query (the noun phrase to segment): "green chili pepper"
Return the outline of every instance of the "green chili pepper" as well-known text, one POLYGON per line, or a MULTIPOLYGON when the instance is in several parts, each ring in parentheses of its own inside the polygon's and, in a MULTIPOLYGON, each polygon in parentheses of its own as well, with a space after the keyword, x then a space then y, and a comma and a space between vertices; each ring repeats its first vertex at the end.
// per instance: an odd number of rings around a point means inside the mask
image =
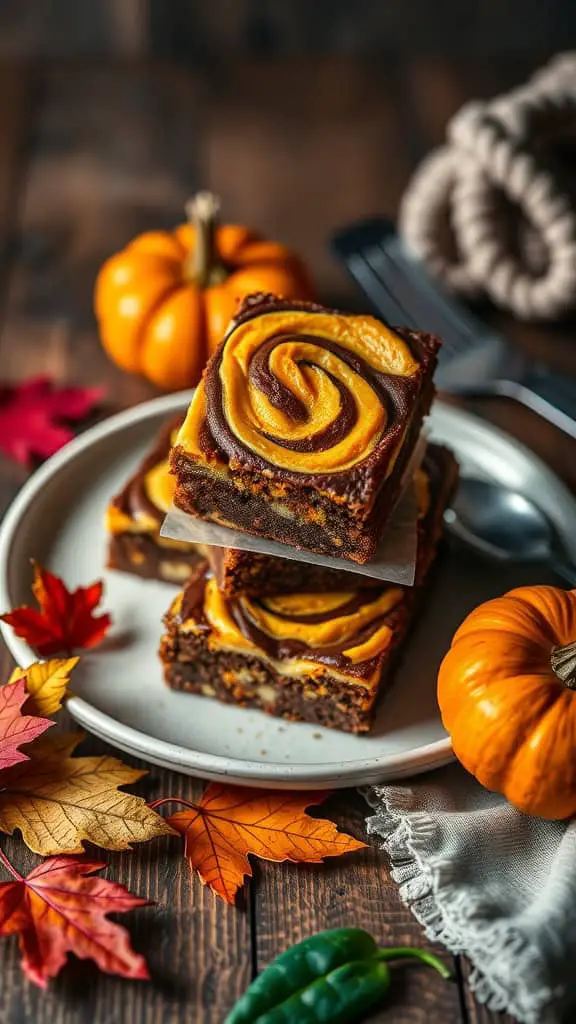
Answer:
POLYGON ((380 948, 370 934, 361 929, 345 928, 321 932, 287 949, 255 979, 227 1017, 224 1024, 346 1024, 357 1019, 380 1002, 387 994, 390 984, 390 970, 385 961, 402 958, 416 958, 432 966, 446 979, 451 979, 451 972, 437 957, 427 951, 409 947, 380 948))

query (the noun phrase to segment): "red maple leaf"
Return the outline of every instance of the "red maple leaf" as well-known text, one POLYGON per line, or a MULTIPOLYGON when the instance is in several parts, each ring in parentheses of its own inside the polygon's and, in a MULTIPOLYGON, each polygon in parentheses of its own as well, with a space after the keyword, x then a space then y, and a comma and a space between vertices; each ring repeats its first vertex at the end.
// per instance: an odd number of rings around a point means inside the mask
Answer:
POLYGON ((23 971, 32 982, 45 989, 49 979, 57 975, 66 961, 68 951, 80 958, 92 960, 105 972, 135 979, 147 979, 149 975, 144 958, 132 949, 127 931, 121 926, 108 920, 105 914, 123 912, 139 906, 148 905, 150 901, 132 895, 120 884, 96 877, 86 877, 106 865, 101 862, 84 861, 74 857, 52 857, 43 862, 26 877, 19 875, 0 850, 0 858, 16 881, 0 883, 0 935, 19 934, 23 971))
POLYGON ((112 623, 108 612, 96 616, 92 614, 102 598, 103 582, 98 580, 87 587, 80 587, 70 592, 60 578, 44 569, 37 563, 33 561, 34 575, 32 590, 39 606, 39 610, 26 605, 21 606, 12 611, 0 615, 0 619, 12 626, 17 635, 21 637, 42 656, 47 657, 59 653, 70 655, 74 650, 92 648, 101 641, 112 623))
POLYGON ((49 720, 39 717, 21 714, 21 710, 28 697, 25 677, 0 688, 0 770, 10 767, 28 759, 27 755, 19 750, 20 746, 31 742, 53 724, 49 720))
POLYGON ((37 377, 12 385, 0 386, 0 448, 5 454, 24 465, 28 465, 33 456, 44 459, 53 454, 74 437, 73 431, 64 424, 77 421, 88 415, 100 401, 104 393, 102 389, 73 387, 55 389, 50 379, 46 377, 37 377))

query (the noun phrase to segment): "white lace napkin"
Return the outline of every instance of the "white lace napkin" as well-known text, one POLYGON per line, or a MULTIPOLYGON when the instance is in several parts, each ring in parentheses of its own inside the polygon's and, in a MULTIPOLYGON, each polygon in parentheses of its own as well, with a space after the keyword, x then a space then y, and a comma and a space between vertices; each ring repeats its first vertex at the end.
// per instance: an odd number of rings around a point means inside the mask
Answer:
POLYGON ((576 1022, 576 823, 547 822, 518 813, 503 798, 486 791, 457 764, 413 780, 409 787, 385 785, 368 790, 364 795, 376 813, 367 820, 368 832, 383 838, 402 897, 431 939, 443 943, 451 952, 466 955, 475 969, 470 982, 478 999, 493 1010, 506 1010, 524 1024, 557 1024, 562 1021, 576 1022))

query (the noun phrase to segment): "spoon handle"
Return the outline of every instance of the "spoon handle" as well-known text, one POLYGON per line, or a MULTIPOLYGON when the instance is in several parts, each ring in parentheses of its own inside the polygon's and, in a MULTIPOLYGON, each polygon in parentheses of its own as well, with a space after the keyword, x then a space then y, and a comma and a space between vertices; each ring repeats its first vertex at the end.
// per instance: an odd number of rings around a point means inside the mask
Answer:
POLYGON ((555 554, 551 562, 551 567, 558 575, 569 583, 572 587, 576 587, 576 565, 570 561, 566 556, 555 554))

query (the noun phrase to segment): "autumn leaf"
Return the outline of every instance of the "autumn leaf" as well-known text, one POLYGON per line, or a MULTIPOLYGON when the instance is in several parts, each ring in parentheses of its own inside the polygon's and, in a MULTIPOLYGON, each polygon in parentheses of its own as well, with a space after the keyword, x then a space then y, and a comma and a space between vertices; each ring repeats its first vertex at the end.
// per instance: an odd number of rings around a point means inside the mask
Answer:
POLYGON ((9 685, 3 686, 0 690, 0 770, 8 769, 17 764, 28 761, 28 756, 19 749, 21 745, 31 743, 54 723, 42 718, 22 714, 21 710, 28 698, 24 679, 20 679, 9 685))
POLYGON ((363 848, 366 844, 338 831, 336 825, 327 820, 310 818, 305 812, 307 807, 321 803, 329 794, 325 792, 292 793, 257 790, 211 783, 204 793, 199 803, 171 816, 166 821, 185 838, 185 854, 192 870, 196 870, 204 884, 229 903, 233 903, 237 892, 245 877, 253 874, 247 854, 252 854, 268 861, 319 862, 328 856, 337 856, 363 848))
POLYGON ((43 657, 61 653, 70 654, 73 650, 91 648, 100 642, 110 627, 111 619, 108 612, 94 617, 93 612, 101 600, 103 588, 102 580, 87 587, 79 587, 74 591, 69 591, 60 578, 44 569, 37 563, 33 561, 34 577, 32 589, 40 610, 24 605, 0 616, 0 619, 11 625, 17 635, 23 639, 43 657))
POLYGON ((65 425, 67 421, 78 421, 88 415, 100 401, 104 393, 102 389, 71 387, 56 389, 47 377, 37 377, 12 385, 0 385, 0 448, 5 454, 24 465, 28 465, 34 456, 44 459, 53 454, 74 437, 73 431, 65 425))
POLYGON ((26 877, 19 875, 2 854, 0 858, 16 880, 0 884, 0 935, 18 934, 22 956, 22 967, 27 978, 44 989, 49 979, 57 975, 66 961, 67 953, 72 952, 79 958, 93 960, 102 971, 135 979, 147 979, 149 975, 144 958, 132 949, 127 931, 119 925, 108 920, 105 914, 123 912, 149 903, 149 901, 132 895, 120 884, 96 877, 88 877, 105 866, 102 862, 82 861, 74 858, 56 857, 44 861, 26 877))
POLYGON ((29 750, 30 762, 9 770, 3 775, 0 793, 0 830, 10 834, 19 829, 27 846, 36 853, 43 855, 83 852, 83 840, 111 850, 129 850, 132 842, 143 842, 158 836, 172 833, 170 825, 152 810, 141 797, 119 791, 117 787, 133 783, 148 773, 127 766, 111 756, 71 757, 72 752, 83 738, 83 734, 60 734, 40 740, 29 750))
POLYGON ((40 715, 47 716, 55 714, 62 706, 63 699, 66 693, 71 673, 79 661, 78 657, 64 659, 54 659, 44 662, 35 662, 25 669, 16 667, 7 683, 12 684, 21 678, 25 679, 26 690, 35 709, 40 715))

